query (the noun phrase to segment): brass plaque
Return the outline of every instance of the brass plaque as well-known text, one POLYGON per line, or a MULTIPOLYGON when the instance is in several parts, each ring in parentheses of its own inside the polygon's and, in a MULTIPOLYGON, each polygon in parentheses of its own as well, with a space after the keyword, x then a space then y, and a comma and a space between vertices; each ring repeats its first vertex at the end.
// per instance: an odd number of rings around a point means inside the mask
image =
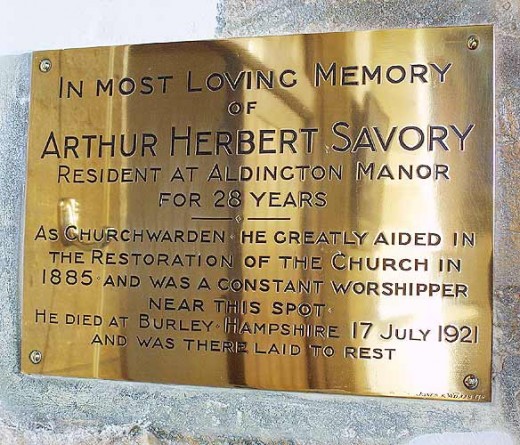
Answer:
POLYGON ((491 26, 300 35, 38 52, 33 56, 24 258, 21 368, 24 373, 153 382, 478 401, 490 401, 492 306, 493 149, 493 32, 491 26))

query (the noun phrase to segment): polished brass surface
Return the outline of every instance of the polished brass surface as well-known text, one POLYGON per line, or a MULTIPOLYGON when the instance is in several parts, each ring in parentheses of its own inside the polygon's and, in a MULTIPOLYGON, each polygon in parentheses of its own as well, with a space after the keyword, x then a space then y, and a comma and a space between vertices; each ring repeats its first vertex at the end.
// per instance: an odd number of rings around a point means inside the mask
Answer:
POLYGON ((301 35, 39 52, 33 58, 23 284, 22 369, 24 373, 171 383, 479 401, 490 401, 492 302, 493 128, 493 35, 491 26, 301 35))

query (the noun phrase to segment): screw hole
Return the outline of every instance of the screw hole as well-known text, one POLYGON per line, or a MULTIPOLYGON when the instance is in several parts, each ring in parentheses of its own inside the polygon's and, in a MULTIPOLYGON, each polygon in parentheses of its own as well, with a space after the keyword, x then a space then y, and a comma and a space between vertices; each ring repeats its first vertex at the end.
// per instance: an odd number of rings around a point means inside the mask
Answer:
POLYGON ((52 62, 48 59, 44 59, 40 61, 39 68, 41 72, 46 73, 50 71, 52 67, 52 62))
POLYGON ((468 37, 467 44, 468 49, 472 50, 476 50, 478 48, 480 41, 479 43, 479 39, 476 35, 472 35, 468 37))

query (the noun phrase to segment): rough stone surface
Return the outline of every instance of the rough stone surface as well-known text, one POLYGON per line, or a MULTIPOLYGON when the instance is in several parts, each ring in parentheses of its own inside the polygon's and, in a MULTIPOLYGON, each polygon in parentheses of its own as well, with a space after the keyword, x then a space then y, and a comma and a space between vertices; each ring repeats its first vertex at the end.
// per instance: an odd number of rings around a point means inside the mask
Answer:
POLYGON ((202 388, 31 376, 19 373, 20 306, 21 300, 20 283, 25 171, 25 150, 29 101, 30 55, 6 58, 0 61, 0 203, 0 321, 3 349, 0 358, 0 444, 253 444, 275 443, 296 444, 329 444, 338 443, 372 445, 434 443, 435 437, 442 437, 438 443, 518 443, 520 436, 520 239, 520 102, 519 1, 391 0, 323 0, 319 1, 263 0, 222 0, 219 7, 218 35, 223 37, 306 32, 319 32, 401 27, 439 26, 484 23, 495 23, 497 53, 496 114, 497 137, 495 287, 494 402, 483 404, 418 401, 414 400, 202 388), (456 434, 458 442, 449 442, 446 433, 456 434))

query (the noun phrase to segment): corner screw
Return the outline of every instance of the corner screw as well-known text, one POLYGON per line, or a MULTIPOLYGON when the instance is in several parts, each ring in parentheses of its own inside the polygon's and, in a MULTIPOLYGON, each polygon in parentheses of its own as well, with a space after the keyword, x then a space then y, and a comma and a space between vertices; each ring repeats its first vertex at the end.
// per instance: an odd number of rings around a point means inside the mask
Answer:
POLYGON ((480 41, 479 43, 479 38, 475 35, 470 35, 467 41, 467 48, 470 50, 475 50, 478 48, 480 41))
POLYGON ((48 73, 51 70, 52 66, 52 62, 48 59, 44 59, 40 61, 39 67, 40 71, 44 73, 48 73))
POLYGON ((476 390, 479 385, 479 380, 477 376, 473 374, 469 374, 464 378, 463 382, 466 388, 470 390, 476 390))
POLYGON ((43 356, 41 352, 42 351, 34 350, 30 352, 29 357, 30 361, 34 364, 39 364, 42 360, 43 356))

